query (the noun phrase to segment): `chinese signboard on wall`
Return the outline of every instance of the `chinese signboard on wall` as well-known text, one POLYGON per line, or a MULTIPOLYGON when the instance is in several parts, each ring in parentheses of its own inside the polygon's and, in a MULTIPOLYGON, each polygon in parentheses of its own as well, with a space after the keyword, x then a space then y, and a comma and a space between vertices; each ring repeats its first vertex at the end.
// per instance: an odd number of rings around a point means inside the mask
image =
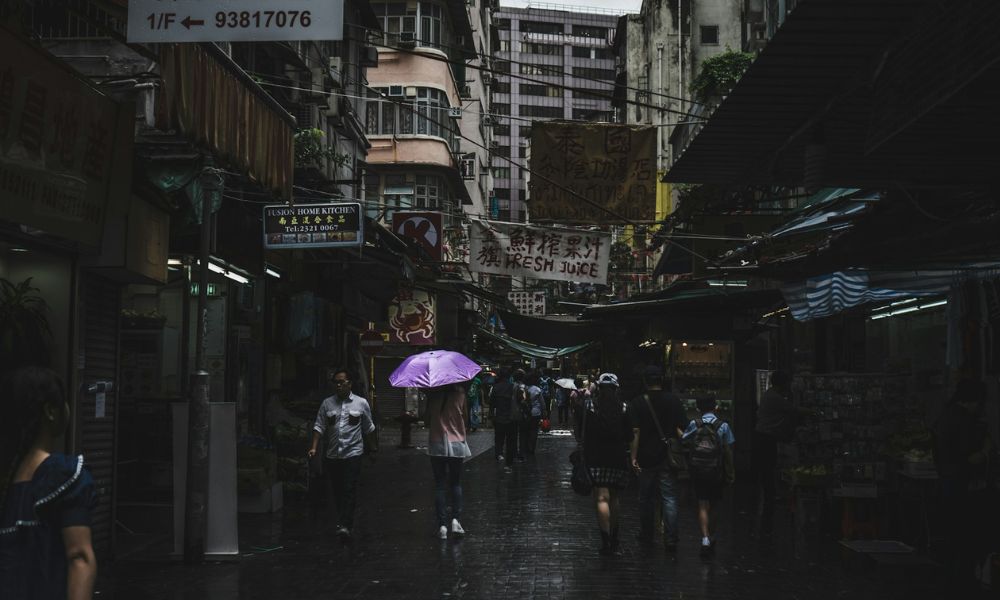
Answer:
POLYGON ((436 321, 436 305, 434 295, 420 290, 401 289, 390 304, 388 316, 391 334, 389 342, 415 345, 435 345, 436 321))
POLYGON ((539 122, 532 126, 529 212, 533 220, 554 220, 569 223, 614 223, 616 217, 594 205, 602 206, 629 220, 650 220, 654 218, 656 199, 656 128, 608 124, 539 122))
POLYGON ((427 212, 413 212, 397 211, 393 213, 392 224, 392 230, 398 235, 414 239, 428 254, 433 261, 442 261, 442 250, 443 238, 442 217, 441 213, 427 212))
POLYGON ((512 291, 508 293, 508 298, 517 309, 519 313, 525 315, 544 316, 546 312, 545 300, 546 296, 544 291, 512 291))
POLYGON ((0 209, 5 220, 44 230, 61 237, 94 246, 100 246, 108 198, 124 183, 124 195, 130 186, 130 164, 121 165, 116 156, 131 156, 132 113, 80 80, 69 68, 11 34, 0 33, 0 209), (112 180, 112 168, 117 163, 119 171, 112 180))
POLYGON ((361 203, 333 203, 329 204, 276 205, 264 207, 264 246, 269 249, 295 248, 360 247, 364 241, 361 203))
POLYGON ((611 242, 609 234, 596 231, 585 231, 573 229, 523 226, 513 224, 482 221, 473 221, 470 231, 470 270, 474 272, 565 281, 606 284, 611 242))

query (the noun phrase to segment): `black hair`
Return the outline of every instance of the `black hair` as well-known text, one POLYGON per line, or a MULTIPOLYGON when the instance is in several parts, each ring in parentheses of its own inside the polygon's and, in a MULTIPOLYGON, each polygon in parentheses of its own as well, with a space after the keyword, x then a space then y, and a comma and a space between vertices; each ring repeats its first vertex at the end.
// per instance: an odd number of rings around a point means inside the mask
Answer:
POLYGON ((338 368, 330 374, 330 379, 333 380, 338 374, 344 373, 348 381, 355 381, 350 372, 347 368, 338 368))
POLYGON ((717 399, 713 396, 709 396, 696 399, 696 404, 697 408, 701 413, 705 413, 714 411, 717 407, 717 399))
POLYGON ((519 368, 512 372, 514 373, 512 375, 514 381, 520 383, 524 382, 525 376, 525 372, 519 368))
POLYGON ((6 391, 4 411, 6 416, 0 421, 0 450, 2 458, 0 466, 9 470, 4 479, 9 485, 19 463, 37 437, 43 424, 45 408, 55 406, 61 411, 66 399, 65 388, 60 377, 52 369, 36 366, 26 366, 4 374, 0 383, 0 388, 6 391))

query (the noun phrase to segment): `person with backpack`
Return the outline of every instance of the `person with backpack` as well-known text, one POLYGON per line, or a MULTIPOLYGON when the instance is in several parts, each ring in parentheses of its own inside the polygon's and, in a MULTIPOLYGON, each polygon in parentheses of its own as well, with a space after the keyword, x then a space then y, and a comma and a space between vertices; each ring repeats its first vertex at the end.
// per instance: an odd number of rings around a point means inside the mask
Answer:
POLYGON ((703 558, 708 558, 714 553, 715 541, 711 535, 711 515, 713 504, 722 499, 724 486, 734 481, 732 449, 735 439, 730 425, 715 416, 718 408, 715 397, 706 397, 697 399, 697 407, 702 417, 691 420, 686 429, 683 436, 688 449, 688 468, 695 495, 698 502, 698 518, 702 536, 700 553, 703 558))
POLYGON ((518 425, 521 419, 521 411, 520 406, 515 398, 516 387, 514 382, 509 381, 507 375, 509 371, 504 370, 498 374, 497 382, 492 389, 490 395, 490 401, 495 431, 495 450, 497 461, 505 461, 505 471, 511 472, 518 449, 518 425))

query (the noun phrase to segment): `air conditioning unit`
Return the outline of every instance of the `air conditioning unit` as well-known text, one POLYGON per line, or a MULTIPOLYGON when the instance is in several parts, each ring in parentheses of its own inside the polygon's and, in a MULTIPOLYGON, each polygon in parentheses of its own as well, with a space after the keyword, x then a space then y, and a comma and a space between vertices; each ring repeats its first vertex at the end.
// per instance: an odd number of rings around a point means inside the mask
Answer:
POLYGON ((493 126, 495 123, 494 117, 490 115, 483 115, 481 118, 481 122, 483 126, 493 126))
POLYGON ((448 114, 449 118, 456 119, 461 119, 463 115, 463 109, 459 107, 450 107, 448 110, 448 114))
POLYGON ((341 105, 337 98, 332 97, 328 99, 328 103, 325 112, 326 117, 330 120, 335 120, 340 118, 342 114, 341 105))
POLYGON ((378 68, 378 51, 376 46, 365 46, 360 48, 359 57, 360 66, 378 68))
POLYGON ((397 97, 404 97, 404 86, 400 85, 390 85, 388 89, 388 96, 397 97))
POLYGON ((483 74, 482 77, 482 81, 484 85, 488 86, 492 85, 496 82, 496 78, 488 74, 483 74))
POLYGON ((407 86, 405 89, 405 96, 408 98, 413 98, 417 97, 418 93, 418 88, 415 86, 407 86))
POLYGON ((343 59, 340 57, 329 57, 329 75, 334 86, 341 88, 344 88, 343 65, 343 59))
POLYGON ((471 86, 466 85, 459 88, 459 96, 462 98, 473 98, 472 93, 471 86))
POLYGON ((311 91, 317 94, 322 94, 326 92, 326 72, 320 67, 310 68, 311 82, 311 91))
POLYGON ((398 45, 403 48, 416 48, 416 37, 415 32, 411 31, 404 31, 399 33, 398 38, 398 45))

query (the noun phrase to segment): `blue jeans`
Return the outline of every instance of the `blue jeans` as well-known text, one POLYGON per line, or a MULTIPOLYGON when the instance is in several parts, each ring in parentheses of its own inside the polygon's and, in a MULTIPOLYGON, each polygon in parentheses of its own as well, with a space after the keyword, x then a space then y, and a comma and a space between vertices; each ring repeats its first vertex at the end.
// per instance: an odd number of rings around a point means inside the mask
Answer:
POLYGON ((430 456, 435 482, 435 503, 438 522, 439 526, 447 526, 451 522, 448 518, 448 492, 450 489, 451 495, 452 518, 460 519, 462 510, 463 498, 460 480, 463 462, 462 457, 448 457, 430 456))
POLYGON ((664 537, 665 544, 676 545, 678 541, 678 509, 677 496, 678 484, 676 476, 666 467, 644 469, 639 473, 640 525, 640 536, 647 539, 652 539, 654 528, 654 511, 657 499, 662 502, 662 513, 665 526, 664 537))

